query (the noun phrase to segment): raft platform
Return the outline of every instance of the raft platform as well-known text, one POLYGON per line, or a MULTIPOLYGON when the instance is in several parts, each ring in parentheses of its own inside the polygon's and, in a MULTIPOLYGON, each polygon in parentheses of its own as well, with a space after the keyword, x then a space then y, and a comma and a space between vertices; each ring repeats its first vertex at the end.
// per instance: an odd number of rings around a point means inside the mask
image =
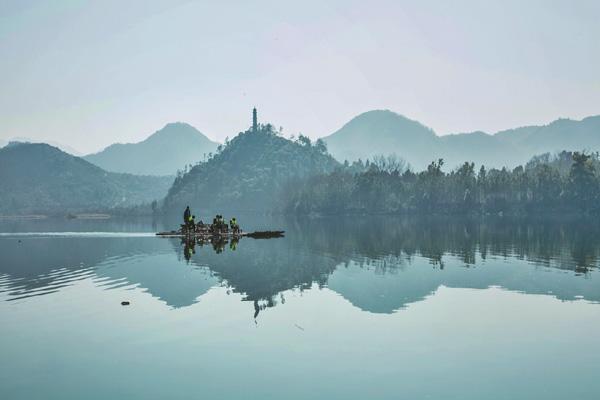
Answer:
POLYGON ((266 231, 244 232, 240 232, 236 233, 232 232, 202 232, 184 233, 180 231, 170 231, 166 232, 157 232, 155 236, 164 237, 190 238, 199 239, 226 238, 235 238, 248 237, 258 239, 279 238, 284 236, 285 231, 266 231))

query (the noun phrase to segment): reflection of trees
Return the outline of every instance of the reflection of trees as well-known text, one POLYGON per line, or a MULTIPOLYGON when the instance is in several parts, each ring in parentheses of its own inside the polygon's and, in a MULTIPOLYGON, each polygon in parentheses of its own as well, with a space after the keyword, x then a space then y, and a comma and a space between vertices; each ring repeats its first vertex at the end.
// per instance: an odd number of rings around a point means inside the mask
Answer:
POLYGON ((305 247, 296 247, 297 243, 282 239, 257 240, 249 238, 243 238, 238 246, 238 241, 229 241, 223 238, 219 240, 205 241, 197 241, 193 243, 183 243, 184 250, 188 247, 195 247, 195 254, 191 252, 190 261, 200 265, 208 265, 215 274, 226 283, 232 292, 242 294, 245 301, 253 301, 256 315, 259 311, 283 302, 282 292, 294 288, 302 290, 309 288, 315 283, 322 286, 326 283, 328 275, 334 270, 337 263, 332 259, 307 250, 305 247))
POLYGON ((568 270, 579 270, 592 268, 597 265, 600 248, 594 240, 600 233, 600 227, 593 223, 580 220, 548 220, 493 218, 488 219, 439 217, 425 218, 394 218, 381 216, 365 218, 331 218, 297 221, 291 221, 290 225, 296 229, 290 238, 298 242, 297 246, 308 246, 342 261, 349 258, 359 262, 366 258, 378 260, 390 255, 400 258, 409 258, 417 254, 430 260, 433 265, 443 266, 443 255, 454 255, 467 265, 475 264, 478 256, 483 259, 491 256, 500 257, 513 257, 568 270))
MULTIPOLYGON (((0 275, 6 275, 4 288, 14 296, 47 293, 38 288, 57 289, 75 280, 95 275, 109 278, 111 282, 119 279, 145 287, 154 295, 178 307, 190 304, 208 289, 198 284, 207 274, 198 274, 193 282, 185 273, 196 266, 208 267, 212 272, 210 285, 220 281, 255 305, 255 312, 282 303, 281 292, 295 288, 303 290, 315 284, 325 286, 336 266, 354 264, 365 267, 376 274, 399 273, 418 256, 429 260, 433 268, 443 269, 449 254, 468 266, 490 257, 516 257, 536 264, 573 271, 577 274, 587 274, 598 265, 600 244, 594 239, 600 237, 600 228, 591 221, 560 219, 548 220, 493 218, 393 218, 380 216, 367 218, 333 218, 290 220, 276 223, 264 221, 264 226, 284 227, 287 232, 284 239, 258 240, 243 238, 239 242, 226 240, 183 242, 177 239, 129 238, 59 238, 23 239, 23 243, 6 239, 0 241, 0 275), (161 254, 171 255, 173 246, 181 260, 189 260, 188 268, 171 268, 169 264, 148 267, 161 254), (133 261, 140 257, 146 257, 143 267, 133 261), (168 289, 164 282, 171 280, 172 284, 168 289)), ((571 299, 577 291, 563 285, 560 298, 571 299)), ((450 268, 446 268, 443 276, 436 277, 433 286, 448 282, 450 268)), ((528 293, 538 289, 524 284, 517 289, 528 293)), ((465 284, 463 275, 450 283, 457 285, 465 284)), ((549 290, 549 283, 540 281, 545 290, 549 290)), ((484 284, 497 284, 492 278, 484 284)), ((558 285, 551 290, 556 292, 562 288, 558 285)), ((174 258, 174 264, 182 265, 174 258)))
POLYGON ((340 267, 328 280, 328 286, 361 309, 372 312, 388 313, 425 298, 440 286, 481 289, 494 286, 530 294, 549 294, 561 300, 574 300, 580 296, 588 301, 600 301, 597 286, 592 281, 575 277, 597 267, 599 247, 593 240, 600 230, 591 222, 567 220, 514 220, 506 219, 404 218, 372 217, 366 218, 305 220, 291 222, 299 234, 289 235, 290 240, 296 241, 299 248, 304 247, 337 260, 340 267), (575 274, 530 275, 531 269, 523 267, 515 258, 538 265, 574 271, 575 274), (444 268, 446 261, 452 266, 458 260, 466 266, 484 266, 479 262, 489 257, 513 259, 506 266, 488 262, 489 268, 477 268, 468 274, 463 268, 444 268), (433 268, 423 271, 423 263, 415 259, 415 255, 429 260, 433 268), (384 278, 376 279, 378 273, 389 274, 384 278))
POLYGON ((433 268, 444 269, 444 256, 450 255, 456 257, 467 266, 476 264, 478 259, 493 257, 514 257, 549 266, 585 273, 597 264, 599 247, 593 241, 600 229, 591 224, 583 224, 579 221, 547 221, 502 219, 406 218, 373 217, 369 218, 333 218, 293 220, 286 221, 286 239, 260 240, 242 239, 237 251, 232 251, 227 242, 200 244, 210 251, 199 250, 196 243, 196 254, 191 256, 192 262, 208 266, 234 292, 244 294, 244 300, 253 302, 255 313, 283 302, 279 294, 294 287, 303 290, 315 283, 320 286, 326 285, 329 276, 339 264, 346 265, 351 262, 367 267, 375 273, 397 272, 417 256, 429 259, 433 268))

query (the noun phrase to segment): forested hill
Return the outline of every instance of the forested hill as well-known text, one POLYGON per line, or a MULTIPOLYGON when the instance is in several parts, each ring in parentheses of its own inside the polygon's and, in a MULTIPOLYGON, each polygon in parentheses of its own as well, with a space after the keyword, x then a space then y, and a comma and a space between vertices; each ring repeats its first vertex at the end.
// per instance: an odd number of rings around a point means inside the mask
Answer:
POLYGON ((27 214, 35 213, 44 214, 64 214, 76 212, 108 211, 116 207, 126 207, 163 198, 174 178, 165 177, 139 176, 127 174, 110 173, 78 157, 73 156, 47 144, 16 143, 0 149, 0 215, 27 214))
POLYGON ((524 166, 519 166, 511 170, 505 168, 499 169, 475 168, 473 163, 465 162, 462 166, 447 173, 442 170, 443 159, 430 163, 427 169, 416 173, 406 169, 403 164, 392 158, 378 158, 375 162, 365 165, 362 171, 354 172, 348 169, 339 169, 330 174, 311 177, 289 189, 284 199, 283 211, 293 214, 515 214, 553 214, 557 215, 576 214, 600 214, 600 153, 586 154, 582 152, 562 152, 555 156, 547 154, 535 157, 524 166))
POLYGON ((277 202, 283 189, 290 180, 333 171, 339 164, 328 153, 322 140, 312 144, 308 138, 302 136, 295 142, 279 136, 270 125, 262 125, 255 131, 250 130, 240 134, 224 146, 220 147, 215 155, 209 160, 195 166, 188 172, 178 175, 164 202, 164 209, 167 213, 178 212, 189 204, 193 209, 205 212, 212 210, 228 210, 270 212, 277 202))
POLYGON ((410 163, 413 169, 417 171, 425 169, 431 160, 443 158, 445 162, 444 168, 448 171, 460 166, 465 160, 474 162, 476 166, 482 166, 500 168, 505 166, 511 168, 525 163, 533 156, 548 152, 575 151, 584 149, 588 151, 600 151, 600 116, 589 117, 579 121, 560 119, 547 125, 522 127, 490 134, 481 131, 475 132, 438 136, 430 129, 418 122, 414 121, 388 110, 374 110, 358 115, 333 134, 323 138, 327 144, 332 155, 339 161, 351 161, 371 159, 375 156, 394 154, 410 163))
POLYGON ((183 123, 170 123, 140 143, 114 144, 98 153, 83 157, 88 161, 108 171, 145 175, 175 175, 177 170, 189 164, 194 164, 215 150, 218 144, 213 142, 191 125, 183 123))

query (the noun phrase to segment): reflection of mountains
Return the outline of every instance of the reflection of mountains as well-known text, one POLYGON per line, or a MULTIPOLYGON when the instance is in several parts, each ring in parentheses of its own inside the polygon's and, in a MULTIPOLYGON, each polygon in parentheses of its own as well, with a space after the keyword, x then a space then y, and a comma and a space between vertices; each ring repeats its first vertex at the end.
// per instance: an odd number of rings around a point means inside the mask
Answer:
POLYGON ((561 300, 574 300, 580 297, 596 302, 600 302, 600 284, 590 279, 581 279, 554 269, 546 269, 533 272, 533 266, 518 262, 504 263, 500 260, 473 268, 466 268, 458 263, 441 271, 429 265, 424 260, 414 259, 411 264, 398 269, 390 268, 384 269, 377 265, 352 262, 339 266, 329 279, 328 287, 337 292, 353 304, 363 310, 378 313, 390 313, 402 308, 411 303, 420 301, 432 294, 441 286, 460 288, 484 289, 494 285, 510 290, 531 294, 549 294, 561 300))
POLYGON ((27 297, 52 293, 81 279, 93 278, 97 285, 107 289, 131 285, 142 287, 149 293, 173 307, 187 306, 195 302, 197 298, 219 282, 208 269, 182 263, 167 242, 152 237, 144 238, 137 237, 97 238, 67 237, 69 238, 28 238, 19 243, 16 239, 0 240, 0 252, 2 260, 0 275, 5 275, 0 281, 0 290, 8 292, 11 300, 27 297))
POLYGON ((531 294, 551 294, 561 300, 573 300, 579 297, 593 301, 600 301, 600 286, 589 278, 597 263, 600 248, 592 239, 600 236, 600 229, 580 221, 526 221, 494 220, 487 222, 444 219, 422 220, 378 218, 364 219, 338 219, 287 221, 287 239, 270 241, 243 241, 238 251, 216 254, 203 248, 192 257, 192 262, 209 265, 211 270, 235 291, 245 294, 245 300, 260 301, 267 306, 274 305, 280 292, 293 288, 307 288, 313 281, 334 290, 362 309, 374 312, 391 312, 407 304, 421 300, 442 285, 451 287, 484 288, 495 286, 531 294), (511 262, 502 262, 505 257, 511 262))
POLYGON ((550 294, 562 300, 572 300, 580 296, 590 301, 600 301, 600 284, 589 278, 594 274, 600 248, 592 239, 600 237, 600 229, 580 221, 565 222, 505 221, 459 221, 447 219, 420 220, 380 218, 322 220, 286 221, 287 238, 267 240, 242 239, 237 247, 228 242, 218 252, 210 245, 196 245, 193 252, 177 239, 137 238, 24 238, 20 244, 16 239, 0 239, 0 291, 7 291, 10 299, 56 291, 78 279, 93 278, 97 285, 107 289, 132 285, 140 287, 172 307, 182 307, 192 304, 213 286, 224 284, 255 303, 256 310, 275 305, 281 298, 279 293, 294 288, 304 289, 316 283, 334 290, 365 311, 388 313, 425 297, 441 286, 479 288, 494 286, 534 294, 550 294), (186 251, 190 258, 186 263, 186 251))
POLYGON ((225 245, 225 252, 213 251, 211 244, 202 246, 196 245, 196 252, 192 256, 191 261, 200 265, 206 265, 235 292, 243 294, 245 301, 254 301, 257 314, 260 308, 271 307, 277 303, 277 295, 284 291, 294 288, 305 289, 316 283, 321 286, 325 284, 329 275, 334 270, 336 263, 333 259, 316 254, 305 247, 296 247, 296 242, 282 239, 257 240, 244 238, 234 251, 225 245))
POLYGON ((341 263, 329 278, 327 286, 340 294, 356 306, 367 311, 388 313, 425 298, 441 286, 468 288, 484 288, 495 286, 531 294, 550 294, 561 300, 572 300, 579 298, 600 302, 600 283, 588 278, 597 266, 600 247, 593 239, 600 236, 600 229, 593 224, 580 221, 518 221, 502 219, 489 220, 485 223, 479 221, 436 218, 432 219, 400 219, 378 218, 329 221, 315 221, 301 231, 310 232, 311 247, 320 252, 331 255, 341 263))
POLYGON ((300 223, 292 223, 298 231, 305 232, 313 247, 329 254, 376 259, 389 255, 399 256, 403 255, 412 256, 417 254, 429 259, 435 264, 439 263, 444 254, 456 255, 466 264, 474 264, 477 255, 484 259, 490 255, 507 257, 511 256, 562 269, 572 270, 578 273, 585 273, 597 265, 600 247, 596 238, 600 238, 600 228, 592 222, 577 220, 530 221, 501 219, 483 221, 448 218, 436 218, 404 219, 378 217, 380 218, 326 219, 300 223))

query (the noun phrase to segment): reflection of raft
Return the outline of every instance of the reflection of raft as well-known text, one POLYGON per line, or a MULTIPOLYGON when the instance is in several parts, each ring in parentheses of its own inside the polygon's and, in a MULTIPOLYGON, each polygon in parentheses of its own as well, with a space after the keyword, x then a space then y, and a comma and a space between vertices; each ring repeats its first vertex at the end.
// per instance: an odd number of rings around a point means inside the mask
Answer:
POLYGON ((156 233, 156 236, 167 237, 196 238, 200 239, 223 238, 234 238, 249 237, 257 239, 279 238, 284 236, 284 231, 266 231, 244 232, 194 232, 170 231, 168 232, 162 232, 156 233))

